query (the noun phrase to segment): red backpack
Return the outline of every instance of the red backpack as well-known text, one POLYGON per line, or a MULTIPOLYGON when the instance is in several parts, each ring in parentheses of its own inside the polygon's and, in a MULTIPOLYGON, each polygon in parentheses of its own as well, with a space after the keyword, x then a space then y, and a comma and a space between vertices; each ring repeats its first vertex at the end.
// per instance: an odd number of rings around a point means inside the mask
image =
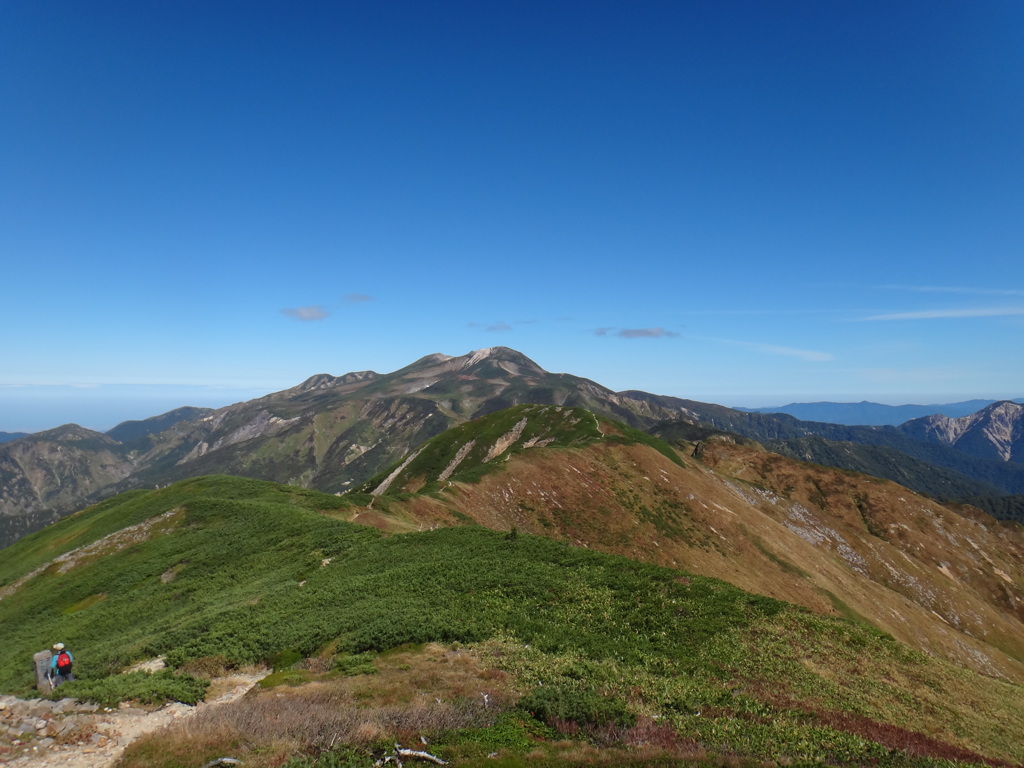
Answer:
POLYGON ((71 668, 72 664, 72 660, 67 651, 61 651, 57 658, 56 666, 58 671, 63 673, 65 671, 71 668))

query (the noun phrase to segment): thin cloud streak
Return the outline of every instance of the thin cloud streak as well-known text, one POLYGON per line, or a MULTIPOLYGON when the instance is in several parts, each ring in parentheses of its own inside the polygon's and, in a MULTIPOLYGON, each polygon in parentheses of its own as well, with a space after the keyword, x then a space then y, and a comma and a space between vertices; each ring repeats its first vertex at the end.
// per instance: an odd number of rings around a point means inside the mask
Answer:
POLYGON ((680 333, 666 330, 660 327, 639 329, 622 329, 616 334, 620 337, 630 339, 639 338, 679 337, 680 333))
POLYGON ((746 308, 742 309, 683 309, 674 311, 674 314, 693 316, 790 316, 831 314, 837 311, 831 308, 821 309, 755 309, 746 308))
POLYGON ((766 354, 797 358, 811 362, 825 362, 834 360, 835 356, 830 353, 813 350, 794 348, 786 346, 717 338, 703 337, 690 337, 699 340, 704 340, 734 346, 742 347, 766 354))
POLYGON ((330 312, 325 307, 317 305, 301 307, 281 309, 281 313, 291 318, 301 322, 310 322, 322 320, 330 316, 330 312))
POLYGON ((344 304, 350 305, 370 302, 373 300, 371 296, 360 293, 350 293, 345 295, 342 300, 344 304))
POLYGON ((677 337, 681 335, 676 332, 667 330, 661 327, 633 329, 617 329, 609 327, 594 329, 593 334, 600 337, 612 335, 627 339, 677 337))
POLYGON ((487 324, 475 321, 471 321, 467 323, 467 327, 472 328, 481 328, 486 332, 508 332, 514 330, 513 326, 503 321, 497 321, 487 324))
POLYGON ((944 309, 912 311, 874 315, 862 318, 862 321, 888 321, 911 320, 950 319, 1017 316, 1024 315, 1024 307, 1005 307, 999 308, 944 309))
POLYGON ((1015 296, 1024 296, 1024 290, 1008 289, 989 289, 955 286, 914 286, 884 285, 881 289, 925 293, 944 293, 978 295, 1015 296))
POLYGON ((105 383, 53 382, 51 381, 31 381, 27 382, 0 382, 0 389, 48 388, 59 388, 77 390, 87 390, 96 389, 109 384, 105 383))

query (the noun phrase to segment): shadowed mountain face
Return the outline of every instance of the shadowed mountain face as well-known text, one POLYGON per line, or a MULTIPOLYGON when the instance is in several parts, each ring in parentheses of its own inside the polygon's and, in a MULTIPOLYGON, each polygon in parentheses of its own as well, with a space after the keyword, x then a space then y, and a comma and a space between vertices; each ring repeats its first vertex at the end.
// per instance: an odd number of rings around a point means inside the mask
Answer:
POLYGON ((576 407, 667 437, 707 427, 747 435, 787 455, 875 473, 940 498, 985 497, 1024 492, 1024 466, 963 453, 955 446, 909 436, 892 428, 848 427, 797 421, 790 416, 738 412, 721 406, 639 392, 616 393, 585 378, 548 372, 517 351, 497 346, 461 356, 429 355, 393 373, 355 372, 338 377, 320 373, 291 389, 216 410, 184 408, 140 422, 125 422, 104 435, 71 425, 0 445, 0 547, 87 503, 133 488, 157 486, 201 474, 222 473, 278 481, 338 494, 354 488, 448 428, 509 407, 527 403, 576 407))

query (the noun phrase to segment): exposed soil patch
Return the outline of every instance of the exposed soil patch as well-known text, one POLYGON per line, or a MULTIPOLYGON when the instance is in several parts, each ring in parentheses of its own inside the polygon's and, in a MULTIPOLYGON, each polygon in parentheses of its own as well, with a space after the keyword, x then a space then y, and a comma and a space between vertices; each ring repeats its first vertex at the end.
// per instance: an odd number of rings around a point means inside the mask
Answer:
POLYGON ((0 698, 1 714, 10 713, 17 719, 31 719, 31 732, 13 740, 6 752, 0 751, 0 764, 10 768, 110 768, 118 761, 128 744, 145 735, 171 724, 234 701, 246 693, 266 674, 265 669, 251 674, 238 674, 214 680, 211 689, 225 691, 217 697, 194 707, 179 703, 171 703, 153 711, 124 705, 116 711, 66 700, 54 702, 43 700, 22 700, 6 697, 0 698))

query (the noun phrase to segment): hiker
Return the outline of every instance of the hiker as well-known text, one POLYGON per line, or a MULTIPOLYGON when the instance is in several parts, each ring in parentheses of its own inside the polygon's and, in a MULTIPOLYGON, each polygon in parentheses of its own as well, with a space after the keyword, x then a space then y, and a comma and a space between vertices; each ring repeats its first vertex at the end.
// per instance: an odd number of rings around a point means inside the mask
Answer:
POLYGON ((53 654, 51 660, 51 676, 54 689, 65 682, 74 680, 72 669, 74 659, 70 651, 66 650, 63 643, 59 642, 53 646, 53 654))

